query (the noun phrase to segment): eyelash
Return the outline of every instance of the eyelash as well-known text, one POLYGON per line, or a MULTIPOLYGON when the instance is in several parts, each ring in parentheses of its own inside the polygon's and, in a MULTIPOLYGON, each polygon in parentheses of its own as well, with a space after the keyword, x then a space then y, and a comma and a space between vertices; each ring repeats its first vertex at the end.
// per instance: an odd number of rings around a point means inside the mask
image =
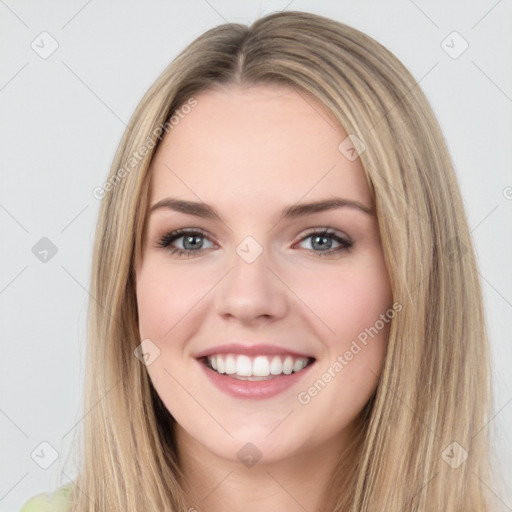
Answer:
MULTIPOLYGON (((157 243, 156 246, 162 248, 166 248, 170 251, 171 255, 175 255, 179 257, 192 257, 192 253, 197 253, 201 250, 189 250, 169 247, 172 242, 187 235, 198 236, 210 240, 206 234, 200 230, 196 229, 179 229, 174 231, 164 234, 157 243)), ((312 231, 300 239, 297 243, 302 242, 307 239, 314 236, 325 236, 331 238, 340 244, 340 247, 326 251, 315 251, 311 249, 306 250, 316 253, 320 257, 330 255, 341 252, 349 251, 353 245, 353 241, 348 238, 344 238, 337 235, 335 231, 326 228, 321 230, 312 231)))

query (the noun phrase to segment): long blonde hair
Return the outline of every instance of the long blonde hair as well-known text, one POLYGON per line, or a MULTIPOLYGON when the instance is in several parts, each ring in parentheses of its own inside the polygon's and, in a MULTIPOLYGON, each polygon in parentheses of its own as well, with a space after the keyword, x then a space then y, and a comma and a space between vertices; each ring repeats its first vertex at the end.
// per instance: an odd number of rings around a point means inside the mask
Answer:
POLYGON ((360 156, 373 197, 394 300, 402 304, 402 312, 392 320, 385 363, 376 391, 364 411, 364 425, 356 463, 341 475, 346 485, 331 488, 336 511, 488 511, 481 482, 489 473, 489 441, 486 426, 491 405, 490 369, 480 287, 471 239, 454 171, 440 128, 420 87, 396 57, 369 36, 338 22, 302 11, 270 14, 247 26, 229 23, 209 30, 187 47, 164 71, 140 102, 120 143, 106 184, 98 194, 102 199, 95 240, 91 284, 83 430, 79 474, 73 490, 74 511, 184 511, 188 510, 176 456, 173 419, 151 385, 145 366, 133 354, 140 343, 134 273, 135 254, 140 251, 147 203, 151 160, 163 132, 172 129, 171 116, 202 91, 219 84, 283 84, 315 97, 332 112, 344 129, 362 141, 367 148, 360 156))

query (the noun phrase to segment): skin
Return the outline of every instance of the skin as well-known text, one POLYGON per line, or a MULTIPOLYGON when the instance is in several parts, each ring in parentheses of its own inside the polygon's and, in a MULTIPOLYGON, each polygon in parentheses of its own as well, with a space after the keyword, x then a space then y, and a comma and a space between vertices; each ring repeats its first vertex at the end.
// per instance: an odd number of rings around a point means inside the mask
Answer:
POLYGON ((208 203, 218 211, 223 221, 180 213, 167 208, 156 209, 147 219, 141 255, 136 258, 137 297, 141 340, 149 338, 161 353, 146 369, 155 388, 175 420, 179 461, 190 487, 189 504, 199 510, 320 510, 325 504, 326 484, 354 432, 355 420, 375 390, 385 354, 389 328, 388 322, 338 373, 331 367, 365 328, 370 328, 393 303, 375 215, 348 206, 291 219, 280 219, 280 210, 290 205, 340 197, 372 207, 370 191, 359 159, 350 162, 337 148, 347 135, 327 109, 313 98, 284 86, 265 85, 243 89, 236 86, 220 87, 195 95, 198 103, 162 141, 152 162, 149 206, 169 197, 208 203), (210 347, 239 340, 282 345, 317 358, 307 377, 275 397, 260 400, 229 397, 211 384, 193 354, 210 347), (164 234, 179 228, 200 229, 208 234, 190 258, 170 254, 171 247, 184 249, 183 236, 164 249, 156 244, 164 234), (314 246, 311 231, 329 228, 353 241, 351 249, 318 256, 341 245, 330 237, 323 249, 314 246), (236 251, 237 246, 250 234, 264 251, 249 265, 236 251), (305 405, 296 397, 323 376, 330 366, 335 377, 305 405), (257 447, 262 457, 252 468, 243 465, 236 454, 249 441, 257 447))

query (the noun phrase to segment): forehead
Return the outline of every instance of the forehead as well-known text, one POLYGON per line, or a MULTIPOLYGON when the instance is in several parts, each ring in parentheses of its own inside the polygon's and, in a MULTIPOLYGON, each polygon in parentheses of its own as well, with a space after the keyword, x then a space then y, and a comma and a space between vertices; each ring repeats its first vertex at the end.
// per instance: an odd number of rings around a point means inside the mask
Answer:
POLYGON ((339 194, 370 204, 370 193, 360 160, 350 161, 337 148, 348 135, 327 108, 309 94, 278 85, 264 85, 244 89, 234 86, 209 90, 196 95, 197 105, 181 117, 179 122, 162 140, 151 166, 150 205, 169 195, 221 205, 225 201, 239 201, 239 205, 254 206, 252 202, 267 205, 274 201, 283 205, 295 203, 303 196, 309 201, 339 194))

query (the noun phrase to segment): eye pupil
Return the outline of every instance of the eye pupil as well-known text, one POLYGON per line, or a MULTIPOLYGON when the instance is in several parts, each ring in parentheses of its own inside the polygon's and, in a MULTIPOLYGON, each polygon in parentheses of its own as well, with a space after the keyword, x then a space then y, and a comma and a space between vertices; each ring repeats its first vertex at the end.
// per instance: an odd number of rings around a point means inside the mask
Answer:
MULTIPOLYGON (((209 249, 205 246, 205 240, 211 243, 210 237, 199 231, 180 229, 166 234, 156 243, 157 247, 168 248, 173 256, 180 257, 192 257, 192 253, 199 255, 204 253, 203 249, 209 249), (178 247, 182 244, 182 248, 178 247)), ((308 252, 314 252, 317 256, 340 255, 350 249, 354 245, 352 241, 327 230, 323 230, 318 232, 313 232, 301 239, 301 242, 309 241, 311 248, 304 247, 308 252), (333 243, 337 243, 339 247, 333 249, 333 243)))
POLYGON ((185 250, 188 250, 193 249, 198 247, 201 248, 203 243, 202 238, 201 236, 193 235, 192 236, 188 236, 184 237, 184 241, 183 243, 185 250), (199 238, 199 242, 194 242, 194 240, 198 240, 199 238))
POLYGON ((332 240, 331 238, 327 236, 318 235, 314 237, 313 238, 312 246, 315 248, 319 248, 322 249, 327 247, 328 250, 332 245, 332 240), (318 239, 319 240, 323 241, 320 243, 318 243, 318 239))

